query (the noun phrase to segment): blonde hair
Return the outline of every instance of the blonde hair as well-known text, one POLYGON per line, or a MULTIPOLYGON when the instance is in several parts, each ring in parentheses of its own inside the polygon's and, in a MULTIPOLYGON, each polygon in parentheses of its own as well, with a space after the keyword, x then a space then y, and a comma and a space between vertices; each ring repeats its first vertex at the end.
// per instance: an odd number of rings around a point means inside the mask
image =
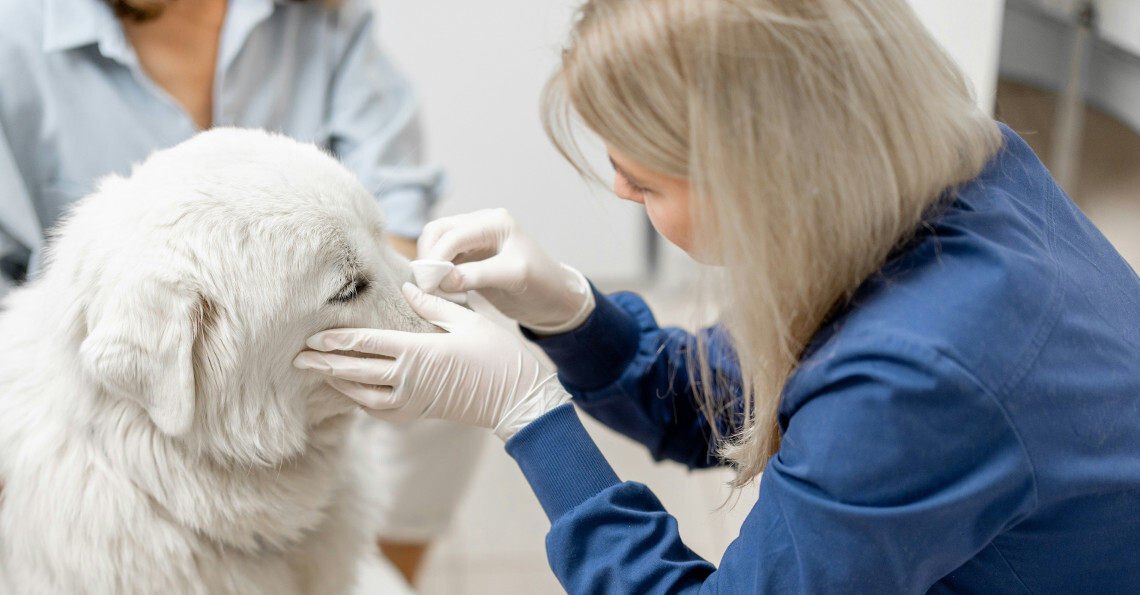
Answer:
POLYGON ((843 306, 857 287, 884 264, 891 251, 912 236, 927 211, 956 186, 977 176, 1002 143, 997 124, 978 109, 965 78, 903 0, 592 0, 580 8, 561 67, 546 87, 543 110, 547 132, 566 157, 585 175, 588 169, 571 131, 574 115, 626 157, 653 170, 689 181, 696 245, 724 264, 710 281, 710 293, 728 296, 723 320, 742 365, 744 405, 713 401, 706 347, 698 350, 701 404, 711 420, 729 420, 733 435, 723 437, 714 421, 712 431, 723 456, 737 467, 737 487, 755 479, 780 446, 777 412, 780 396, 808 341, 835 308, 843 306))

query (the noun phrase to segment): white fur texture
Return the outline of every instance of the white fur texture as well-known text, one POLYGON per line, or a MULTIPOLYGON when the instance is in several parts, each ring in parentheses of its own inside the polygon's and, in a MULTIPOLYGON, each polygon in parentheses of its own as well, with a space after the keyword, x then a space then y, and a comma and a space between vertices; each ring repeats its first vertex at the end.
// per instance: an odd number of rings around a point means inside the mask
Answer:
POLYGON ((297 371, 290 364, 310 334, 340 325, 431 331, 405 304, 398 287, 412 277, 406 261, 391 250, 383 236, 383 217, 373 197, 338 162, 316 148, 262 132, 219 128, 151 156, 127 178, 104 178, 96 193, 78 202, 52 239, 43 275, 6 298, 0 318, 0 480, 4 485, 0 515, 0 561, 10 594, 338 594, 352 591, 359 564, 377 552, 358 488, 361 465, 346 437, 357 407, 313 374, 297 371))

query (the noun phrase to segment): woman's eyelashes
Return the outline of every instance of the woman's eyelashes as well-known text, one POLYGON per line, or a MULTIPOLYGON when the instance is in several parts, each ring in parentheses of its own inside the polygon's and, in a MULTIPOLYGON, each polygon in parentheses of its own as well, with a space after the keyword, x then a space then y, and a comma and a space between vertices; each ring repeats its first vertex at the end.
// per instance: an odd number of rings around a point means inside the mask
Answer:
POLYGON ((329 301, 331 303, 346 303, 353 300, 365 292, 370 286, 369 280, 363 278, 354 278, 346 283, 329 301))
POLYGON ((651 189, 634 182, 625 175, 620 172, 617 174, 618 182, 615 186, 614 191, 620 198, 631 199, 639 199, 652 192, 651 189))
POLYGON ((631 193, 641 195, 650 192, 650 189, 634 181, 625 174, 618 174, 621 175, 626 189, 631 193))
POLYGON ((642 195, 648 194, 652 192, 649 188, 639 185, 627 179, 627 183, 632 192, 637 194, 642 195))
POLYGON ((636 195, 643 195, 652 192, 651 189, 637 182, 623 169, 610 156, 609 160, 615 172, 621 181, 626 194, 631 196, 636 195))

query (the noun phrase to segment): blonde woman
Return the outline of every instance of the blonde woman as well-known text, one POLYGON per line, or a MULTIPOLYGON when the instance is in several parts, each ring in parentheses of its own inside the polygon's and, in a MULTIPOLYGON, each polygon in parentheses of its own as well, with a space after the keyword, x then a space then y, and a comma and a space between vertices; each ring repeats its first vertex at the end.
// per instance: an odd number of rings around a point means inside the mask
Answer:
POLYGON ((582 7, 560 69, 548 88, 547 122, 562 151, 580 164, 565 122, 572 111, 606 141, 615 167, 614 193, 644 205, 657 230, 698 260, 717 266, 712 290, 729 297, 720 324, 696 336, 658 325, 643 301, 633 294, 601 295, 576 272, 555 262, 502 211, 486 211, 430 223, 420 241, 420 255, 459 263, 439 286, 444 291, 476 290, 517 321, 557 364, 557 379, 508 334, 478 315, 407 286, 408 300, 447 333, 427 336, 360 329, 326 331, 313 337, 295 364, 327 374, 330 382, 382 419, 437 417, 495 429, 522 469, 551 520, 548 557, 566 591, 577 593, 737 592, 816 593, 1027 592, 1140 592, 1140 279, 1056 185, 1020 137, 978 112, 966 83, 902 0, 592 0, 582 7), (738 484, 760 480, 759 500, 716 569, 683 545, 674 522, 644 485, 619 481, 581 426, 569 402, 646 445, 652 453, 697 467, 723 463, 736 467, 738 484), (348 349, 386 357, 360 360, 331 352, 348 349))

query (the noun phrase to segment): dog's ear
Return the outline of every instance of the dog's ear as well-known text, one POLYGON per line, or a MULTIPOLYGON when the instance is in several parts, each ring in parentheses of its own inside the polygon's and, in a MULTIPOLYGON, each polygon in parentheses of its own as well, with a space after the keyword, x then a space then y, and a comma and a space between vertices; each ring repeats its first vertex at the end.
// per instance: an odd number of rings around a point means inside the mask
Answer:
POLYGON ((143 275, 139 275, 127 282, 118 284, 113 293, 88 310, 88 334, 80 348, 80 357, 86 372, 112 394, 137 401, 146 411, 159 430, 170 436, 182 435, 190 429, 194 418, 195 392, 193 349, 202 321, 205 300, 199 295, 143 275))

